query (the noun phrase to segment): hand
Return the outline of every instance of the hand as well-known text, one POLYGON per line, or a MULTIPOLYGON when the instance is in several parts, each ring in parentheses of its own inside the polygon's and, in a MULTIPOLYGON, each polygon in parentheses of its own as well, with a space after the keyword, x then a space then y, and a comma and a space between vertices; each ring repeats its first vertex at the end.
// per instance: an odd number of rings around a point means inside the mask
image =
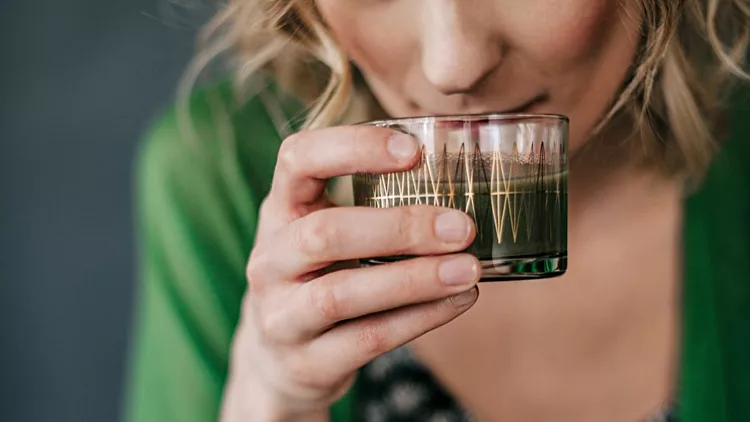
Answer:
POLYGON ((476 234, 472 220, 460 211, 424 206, 382 209, 333 206, 324 192, 328 178, 361 172, 382 173, 410 170, 419 160, 418 145, 410 136, 377 127, 359 126, 333 128, 297 133, 282 143, 272 188, 261 209, 255 247, 247 264, 248 292, 243 301, 243 311, 233 344, 230 377, 224 405, 224 420, 257 420, 270 421, 325 420, 328 406, 345 393, 352 383, 357 369, 374 358, 456 318, 474 304, 478 295, 479 263, 472 255, 455 253, 468 247, 476 234), (332 270, 334 264, 358 258, 414 254, 417 258, 373 267, 332 270))

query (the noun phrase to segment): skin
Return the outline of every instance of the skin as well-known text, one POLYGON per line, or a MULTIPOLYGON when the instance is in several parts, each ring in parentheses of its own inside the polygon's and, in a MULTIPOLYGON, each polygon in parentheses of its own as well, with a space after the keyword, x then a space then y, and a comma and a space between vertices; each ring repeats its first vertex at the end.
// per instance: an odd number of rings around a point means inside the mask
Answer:
POLYGON ((571 150, 578 149, 587 139, 587 134, 616 95, 635 54, 640 22, 638 10, 631 4, 628 9, 621 9, 619 0, 535 0, 522 2, 517 0, 469 0, 367 1, 317 0, 318 8, 340 44, 362 71, 380 104, 392 116, 447 114, 459 112, 509 111, 521 108, 540 96, 547 100, 524 110, 536 112, 565 112, 571 119, 571 150))
POLYGON ((597 138, 589 135, 623 84, 639 41, 640 12, 633 1, 603 0, 317 0, 317 7, 338 42, 360 69, 384 110, 392 116, 465 113, 517 110, 566 114, 571 120, 569 196, 569 271, 562 277, 548 281, 482 285, 478 301, 476 259, 457 253, 473 240, 474 228, 463 214, 423 206, 365 210, 332 206, 324 191, 326 179, 356 172, 388 172, 408 169, 417 162, 415 140, 375 127, 341 127, 297 133, 283 143, 271 192, 261 208, 257 240, 248 263, 248 293, 236 334, 222 420, 327 421, 327 407, 348 389, 359 366, 402 344, 409 343, 442 384, 482 421, 631 421, 641 419, 671 398, 675 373, 678 312, 680 201, 679 183, 631 165, 627 158, 629 145, 639 140, 624 138, 632 127, 614 124, 597 138), (346 261, 362 257, 395 254, 422 255, 414 260, 370 268, 346 267, 346 261))

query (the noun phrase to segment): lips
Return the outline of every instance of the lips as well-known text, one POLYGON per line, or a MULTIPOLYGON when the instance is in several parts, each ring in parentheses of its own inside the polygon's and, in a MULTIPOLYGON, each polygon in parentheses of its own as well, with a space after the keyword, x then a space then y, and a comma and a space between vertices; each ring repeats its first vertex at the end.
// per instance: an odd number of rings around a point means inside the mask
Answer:
POLYGON ((466 114, 470 115, 475 114, 514 114, 533 113, 543 104, 548 101, 548 96, 546 93, 542 93, 527 101, 511 108, 503 109, 498 109, 479 104, 461 109, 444 112, 428 112, 427 115, 443 116, 452 115, 462 115, 466 114))
POLYGON ((547 101, 547 94, 541 94, 529 101, 515 108, 498 112, 499 113, 507 114, 524 113, 528 113, 534 108, 538 106, 547 101))

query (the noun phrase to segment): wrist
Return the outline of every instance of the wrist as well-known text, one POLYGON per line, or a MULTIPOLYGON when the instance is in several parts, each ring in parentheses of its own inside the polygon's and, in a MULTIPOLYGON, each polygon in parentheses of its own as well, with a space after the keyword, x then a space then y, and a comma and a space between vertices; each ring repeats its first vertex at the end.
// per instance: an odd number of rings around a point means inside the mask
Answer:
POLYGON ((321 411, 311 411, 307 412, 291 411, 289 409, 267 403, 260 403, 256 402, 243 406, 235 413, 238 417, 230 419, 223 419, 222 422, 248 421, 267 422, 329 422, 329 413, 327 410, 321 411))
POLYGON ((268 388, 257 381, 257 377, 235 374, 231 374, 224 393, 224 400, 221 413, 221 422, 243 422, 247 421, 268 422, 329 422, 329 409, 303 410, 290 406, 289 402, 270 392, 268 388))

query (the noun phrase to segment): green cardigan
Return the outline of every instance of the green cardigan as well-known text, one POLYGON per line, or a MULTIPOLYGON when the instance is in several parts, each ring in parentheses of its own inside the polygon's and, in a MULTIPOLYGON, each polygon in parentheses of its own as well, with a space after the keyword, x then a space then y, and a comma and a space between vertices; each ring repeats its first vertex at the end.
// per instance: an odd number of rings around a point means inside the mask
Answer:
MULTIPOLYGON (((226 379, 229 350, 245 287, 244 266, 254 238, 259 206, 270 187, 277 152, 282 137, 273 122, 303 115, 297 106, 268 107, 258 96, 241 105, 235 104, 228 85, 219 85, 196 94, 192 100, 192 117, 198 137, 189 140, 181 138, 174 110, 154 124, 142 146, 137 163, 138 226, 140 230, 141 281, 133 343, 125 418, 128 422, 204 422, 216 420, 226 379)), ((685 201, 681 369, 678 408, 679 419, 686 422, 750 421, 750 121, 750 101, 744 97, 737 100, 732 110, 732 132, 712 166, 700 190, 685 201)), ((352 421, 351 408, 354 398, 352 392, 332 407, 333 422, 352 421)), ((276 92, 271 86, 264 93, 270 97, 276 92)))

